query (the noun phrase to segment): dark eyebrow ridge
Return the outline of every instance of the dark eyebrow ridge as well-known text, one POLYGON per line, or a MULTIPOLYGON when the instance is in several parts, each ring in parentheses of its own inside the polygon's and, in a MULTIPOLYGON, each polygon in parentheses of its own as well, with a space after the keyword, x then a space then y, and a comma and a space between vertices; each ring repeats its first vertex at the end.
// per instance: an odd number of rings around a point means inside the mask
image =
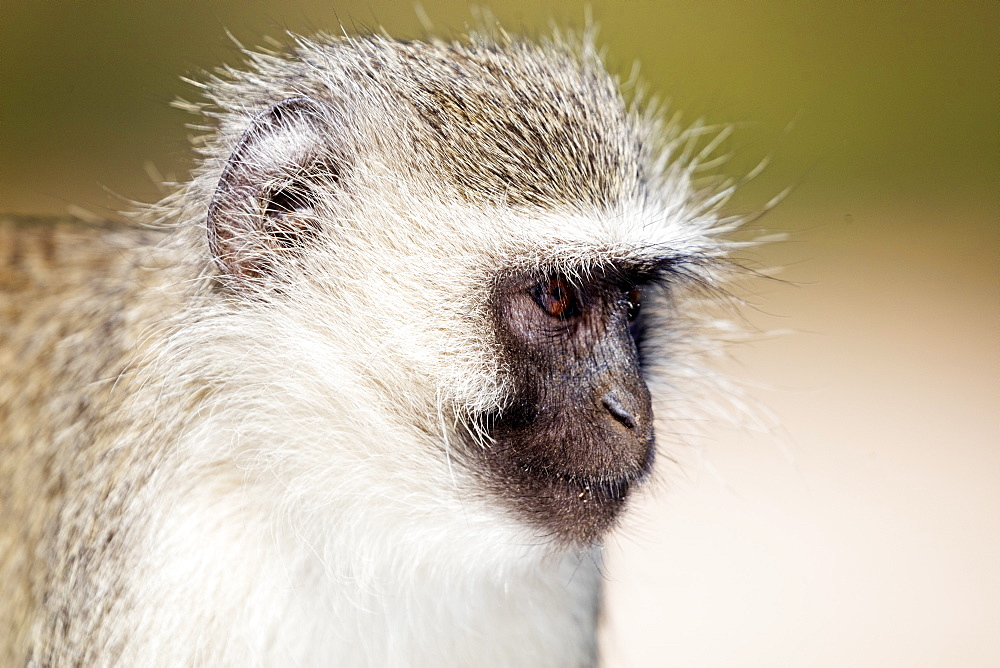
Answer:
POLYGON ((584 264, 568 272, 568 267, 555 266, 548 269, 542 269, 539 273, 540 278, 560 274, 569 274, 573 279, 596 280, 624 287, 646 285, 667 287, 672 284, 691 281, 701 283, 702 279, 696 267, 712 264, 712 260, 700 255, 674 254, 640 258, 602 261, 598 263, 584 264))

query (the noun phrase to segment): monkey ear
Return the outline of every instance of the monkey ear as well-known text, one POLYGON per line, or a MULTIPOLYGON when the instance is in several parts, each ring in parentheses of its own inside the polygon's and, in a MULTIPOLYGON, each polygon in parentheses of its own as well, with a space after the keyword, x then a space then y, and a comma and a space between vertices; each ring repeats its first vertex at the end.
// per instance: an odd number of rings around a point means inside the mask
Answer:
POLYGON ((282 262, 304 247, 320 228, 316 213, 320 189, 337 186, 347 164, 342 147, 332 145, 332 111, 308 96, 286 98, 254 117, 225 166, 208 211, 207 228, 210 250, 225 279, 237 288, 252 287, 276 276, 282 262))

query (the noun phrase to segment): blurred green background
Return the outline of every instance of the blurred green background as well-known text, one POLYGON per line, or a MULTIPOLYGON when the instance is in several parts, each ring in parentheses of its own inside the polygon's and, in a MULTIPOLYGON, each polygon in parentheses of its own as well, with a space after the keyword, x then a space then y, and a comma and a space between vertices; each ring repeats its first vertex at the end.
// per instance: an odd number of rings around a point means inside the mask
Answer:
MULTIPOLYGON (((770 428, 714 433, 686 466, 687 482, 668 468, 659 491, 640 499, 630 520, 609 547, 607 661, 613 666, 1000 666, 1000 338, 1000 1, 915 2, 596 0, 589 4, 611 69, 625 78, 639 61, 643 79, 689 121, 736 124, 724 171, 738 177, 767 157, 771 166, 733 199, 732 210, 751 213, 789 186, 792 193, 746 233, 787 232, 789 240, 748 250, 741 259, 755 268, 780 267, 782 281, 758 281, 741 287, 754 342, 734 347, 726 371, 750 382, 749 394, 774 414, 770 428)), ((179 79, 243 60, 228 33, 249 48, 286 32, 385 30, 408 39, 426 34, 418 17, 424 10, 438 33, 458 35, 477 20, 467 2, 360 2, 95 2, 5 0, 0 9, 0 212, 60 213, 81 208, 102 216, 160 196, 152 174, 181 180, 192 164, 185 125, 195 120, 168 105, 176 97, 197 98, 197 90, 179 79)), ((581 4, 540 0, 492 3, 493 13, 510 32, 545 34, 550 23, 582 29, 587 20, 581 4)))
MULTIPOLYGON (((738 172, 764 156, 773 156, 773 166, 759 181, 763 193, 796 184, 801 198, 816 199, 908 197, 992 198, 998 185, 1000 74, 997 38, 1000 4, 986 0, 943 2, 746 2, 625 0, 590 4, 612 70, 627 76, 636 60, 646 81, 688 119, 740 124, 730 148, 737 157, 728 169, 738 172)), ((189 162, 184 124, 193 120, 167 105, 174 98, 195 96, 197 91, 180 80, 222 64, 242 61, 226 31, 247 47, 262 43, 265 36, 281 38, 285 30, 301 32, 377 29, 381 25, 393 36, 412 38, 425 34, 412 3, 383 1, 213 2, 100 2, 7 0, 0 9, 2 117, 0 121, 0 200, 7 211, 60 211, 68 204, 119 206, 101 195, 102 186, 133 199, 155 199, 157 192, 143 171, 147 160, 163 171, 182 175, 189 162)), ((549 23, 582 27, 586 10, 574 2, 496 2, 491 11, 509 31, 544 34, 549 23)), ((467 2, 433 2, 423 6, 437 31, 458 34, 473 20, 467 2)))

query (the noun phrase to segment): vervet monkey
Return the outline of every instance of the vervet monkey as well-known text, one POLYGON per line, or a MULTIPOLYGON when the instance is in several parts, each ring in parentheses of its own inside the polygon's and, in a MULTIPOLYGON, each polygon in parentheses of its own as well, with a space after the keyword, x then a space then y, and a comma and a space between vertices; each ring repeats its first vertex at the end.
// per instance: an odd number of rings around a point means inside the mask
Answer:
POLYGON ((196 108, 213 128, 198 147, 202 159, 191 180, 124 229, 4 224, 0 229, 0 616, 3 666, 587 666, 597 662, 595 634, 601 599, 601 543, 654 463, 654 407, 663 429, 685 399, 678 383, 689 371, 689 287, 715 286, 727 247, 718 208, 726 193, 699 187, 684 137, 625 99, 589 39, 540 41, 478 35, 459 42, 400 42, 377 36, 300 39, 286 52, 250 54, 246 71, 226 70, 202 84, 206 101, 196 108))

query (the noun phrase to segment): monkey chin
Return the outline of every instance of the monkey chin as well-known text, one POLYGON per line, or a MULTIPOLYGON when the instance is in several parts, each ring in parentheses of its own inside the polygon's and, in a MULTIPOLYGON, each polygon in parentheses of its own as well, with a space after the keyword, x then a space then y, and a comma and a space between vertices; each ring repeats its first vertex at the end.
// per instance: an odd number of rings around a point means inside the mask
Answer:
POLYGON ((631 492, 647 475, 646 470, 616 478, 588 477, 558 475, 535 483, 535 496, 525 500, 524 508, 519 509, 533 525, 544 531, 548 531, 557 544, 564 546, 576 546, 597 543, 616 525, 624 510, 631 492))
POLYGON ((551 542, 557 548, 575 548, 599 543, 618 522, 632 493, 649 476, 655 456, 655 444, 651 437, 638 452, 634 452, 630 461, 600 470, 590 466, 576 472, 555 471, 539 462, 504 456, 496 452, 486 456, 490 489, 516 517, 530 526, 537 536, 551 542))

